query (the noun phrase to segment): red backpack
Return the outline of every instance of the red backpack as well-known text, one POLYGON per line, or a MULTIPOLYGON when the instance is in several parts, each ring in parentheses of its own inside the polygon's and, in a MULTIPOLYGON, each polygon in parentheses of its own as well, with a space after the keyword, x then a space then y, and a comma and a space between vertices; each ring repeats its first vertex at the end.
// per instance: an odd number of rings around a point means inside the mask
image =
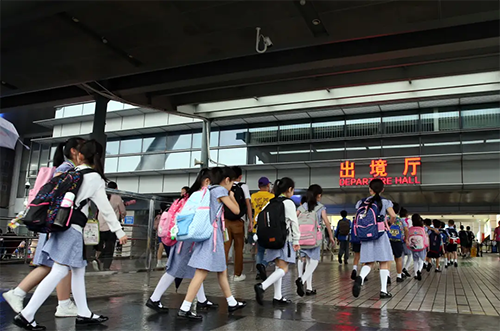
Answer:
POLYGON ((178 199, 172 204, 168 210, 162 213, 159 224, 158 229, 158 235, 162 240, 163 243, 168 246, 173 246, 177 241, 176 239, 172 239, 171 232, 172 228, 176 225, 175 219, 177 215, 183 208, 188 198, 186 195, 185 197, 178 199))

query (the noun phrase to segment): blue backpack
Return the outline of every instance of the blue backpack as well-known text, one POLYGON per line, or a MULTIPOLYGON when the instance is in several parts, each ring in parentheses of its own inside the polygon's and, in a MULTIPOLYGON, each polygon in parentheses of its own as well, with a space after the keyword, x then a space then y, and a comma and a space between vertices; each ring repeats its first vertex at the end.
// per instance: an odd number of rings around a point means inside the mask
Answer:
POLYGON ((441 251, 442 237, 433 231, 430 231, 429 238, 429 243, 430 241, 429 247, 429 251, 435 253, 440 253, 441 251))
POLYGON ((387 228, 383 215, 380 215, 381 207, 376 203, 371 203, 371 198, 361 200, 360 206, 357 210, 354 225, 354 233, 360 241, 369 241, 376 240, 384 234, 387 228))
POLYGON ((440 229, 440 233, 442 240, 443 245, 448 243, 448 234, 445 229, 440 229))
POLYGON ((394 223, 394 224, 391 225, 388 232, 389 239, 393 241, 402 241, 403 237, 402 223, 400 218, 398 217, 394 223))

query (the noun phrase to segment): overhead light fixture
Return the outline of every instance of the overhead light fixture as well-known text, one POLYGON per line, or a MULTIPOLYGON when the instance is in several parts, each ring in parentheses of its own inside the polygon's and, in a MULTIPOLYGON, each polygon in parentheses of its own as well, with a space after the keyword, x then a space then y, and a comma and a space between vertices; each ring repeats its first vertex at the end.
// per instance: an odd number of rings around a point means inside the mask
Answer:
POLYGON ((321 21, 318 19, 313 19, 312 22, 313 25, 317 25, 316 26, 321 24, 321 21))

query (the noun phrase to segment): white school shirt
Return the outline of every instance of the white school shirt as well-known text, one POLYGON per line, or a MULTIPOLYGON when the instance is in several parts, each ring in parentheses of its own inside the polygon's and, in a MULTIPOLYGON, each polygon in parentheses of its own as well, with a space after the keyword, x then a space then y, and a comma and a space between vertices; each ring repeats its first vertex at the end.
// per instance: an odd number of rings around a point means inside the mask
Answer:
MULTIPOLYGON (((105 189, 105 182, 97 172, 92 172, 84 175, 83 181, 76 197, 75 206, 79 206, 82 201, 89 199, 96 205, 99 210, 99 214, 103 217, 109 227, 110 231, 114 232, 118 238, 122 238, 125 234, 121 227, 121 225, 116 216, 115 212, 108 199, 105 189)), ((81 170, 91 168, 85 165, 81 165, 76 168, 76 170, 81 170)), ((87 204, 81 211, 88 217, 89 209, 88 211, 87 204)), ((82 229, 79 225, 73 224, 71 226, 82 233, 82 229)))

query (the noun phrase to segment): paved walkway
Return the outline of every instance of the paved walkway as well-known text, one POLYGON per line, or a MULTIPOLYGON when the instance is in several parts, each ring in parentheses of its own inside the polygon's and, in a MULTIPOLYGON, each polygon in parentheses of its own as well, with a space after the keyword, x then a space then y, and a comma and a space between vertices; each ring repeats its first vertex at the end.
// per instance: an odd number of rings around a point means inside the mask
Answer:
MULTIPOLYGON (((210 275, 205 284, 207 295, 222 306, 218 312, 209 312, 203 323, 195 324, 176 320, 174 315, 182 300, 189 281, 182 282, 177 294, 174 288, 169 289, 162 301, 173 310, 166 316, 157 316, 143 305, 162 273, 153 272, 150 287, 144 286, 148 273, 88 273, 87 288, 91 310, 111 316, 107 330, 184 330, 244 330, 267 329, 314 330, 378 330, 382 329, 399 330, 500 330, 500 260, 497 256, 489 255, 482 258, 460 260, 458 268, 447 268, 442 274, 424 271, 421 283, 412 279, 399 284, 395 282, 389 288, 395 297, 389 300, 378 300, 379 282, 378 272, 372 272, 359 297, 355 299, 351 294, 350 265, 339 265, 335 263, 321 263, 314 276, 314 286, 318 291, 317 296, 300 298, 295 293, 296 269, 284 277, 284 294, 288 298, 293 300, 295 304, 279 309, 272 306, 272 286, 266 294, 266 303, 262 308, 254 302, 253 275, 248 274, 247 280, 239 283, 230 282, 234 295, 249 302, 249 307, 230 316, 226 312, 226 304, 218 286, 215 275, 210 275)), ((57 302, 52 296, 37 314, 37 321, 48 326, 50 330, 74 330, 74 319, 54 319, 53 314, 57 302)), ((13 287, 22 276, 30 270, 25 265, 1 266, 0 288, 4 290, 13 287)), ((5 302, 0 302, 0 330, 18 330, 10 324, 13 314, 5 302)), ((395 270, 391 274, 395 281, 395 270)))

